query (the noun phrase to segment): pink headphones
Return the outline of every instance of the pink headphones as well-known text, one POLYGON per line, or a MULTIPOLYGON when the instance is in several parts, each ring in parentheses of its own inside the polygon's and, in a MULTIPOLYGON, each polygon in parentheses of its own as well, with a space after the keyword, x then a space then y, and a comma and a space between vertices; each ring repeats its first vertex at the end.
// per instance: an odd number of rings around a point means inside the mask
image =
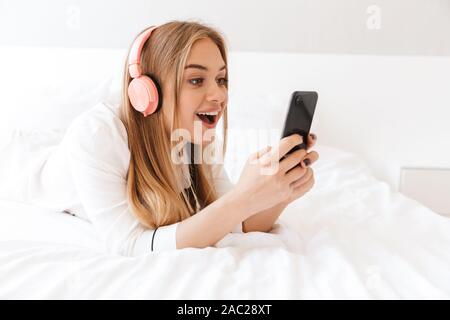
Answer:
POLYGON ((162 105, 162 94, 161 89, 157 81, 153 79, 150 75, 142 75, 142 70, 140 65, 142 49, 145 43, 149 38, 153 30, 157 28, 156 26, 152 26, 140 34, 133 43, 128 58, 128 71, 132 79, 128 87, 128 95, 132 106, 138 111, 142 113, 145 117, 157 111, 162 105))

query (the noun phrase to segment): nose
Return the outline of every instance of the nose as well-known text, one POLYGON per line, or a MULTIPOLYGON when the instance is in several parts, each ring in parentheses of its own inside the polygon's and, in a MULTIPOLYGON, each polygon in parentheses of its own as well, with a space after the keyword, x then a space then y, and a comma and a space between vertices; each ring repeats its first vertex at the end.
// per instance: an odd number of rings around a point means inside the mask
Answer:
POLYGON ((226 102, 227 96, 227 90, 224 86, 220 86, 219 84, 215 82, 208 87, 207 96, 207 100, 210 101, 214 101, 221 104, 225 102, 226 102))

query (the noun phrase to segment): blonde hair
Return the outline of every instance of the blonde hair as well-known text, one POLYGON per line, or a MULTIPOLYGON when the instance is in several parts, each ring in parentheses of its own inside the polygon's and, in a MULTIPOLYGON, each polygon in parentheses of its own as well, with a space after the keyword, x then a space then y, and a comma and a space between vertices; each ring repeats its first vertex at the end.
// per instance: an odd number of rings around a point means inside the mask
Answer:
MULTIPOLYGON (((184 69, 189 52, 195 41, 206 38, 211 39, 217 46, 227 67, 227 50, 225 42, 219 32, 208 26, 197 22, 181 21, 170 21, 154 30, 151 36, 146 42, 142 51, 141 65, 143 74, 151 75, 160 85, 164 97, 171 96, 174 103, 170 131, 166 127, 162 110, 146 117, 132 107, 128 97, 127 88, 131 80, 126 62, 125 67, 122 92, 122 103, 120 109, 120 117, 126 129, 128 136, 128 144, 131 155, 127 180, 127 197, 133 213, 143 225, 149 228, 154 228, 175 223, 184 220, 196 212, 195 201, 196 197, 202 209, 217 199, 217 194, 212 181, 211 165, 202 163, 189 165, 191 176, 191 185, 188 189, 189 193, 180 186, 179 177, 179 164, 175 164, 171 159, 171 151, 175 146, 177 142, 171 140, 167 132, 171 132, 178 128, 178 105, 184 69), (171 92, 164 92, 164 84, 174 84, 170 87, 171 92)), ((224 105, 223 120, 223 144, 222 153, 225 154, 226 146, 227 118, 227 109, 224 105)), ((167 107, 165 103, 162 109, 167 107)))

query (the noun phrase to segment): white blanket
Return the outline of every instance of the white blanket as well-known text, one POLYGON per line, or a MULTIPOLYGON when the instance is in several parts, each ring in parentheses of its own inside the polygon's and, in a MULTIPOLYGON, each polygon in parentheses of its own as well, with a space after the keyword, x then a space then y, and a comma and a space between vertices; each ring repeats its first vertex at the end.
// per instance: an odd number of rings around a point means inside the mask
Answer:
MULTIPOLYGON (((321 158, 314 164, 316 183, 311 192, 290 205, 270 233, 253 232, 245 234, 229 234, 213 247, 202 249, 189 248, 170 252, 155 253, 131 258, 105 253, 103 245, 88 222, 66 214, 52 212, 7 200, 0 201, 0 298, 87 299, 321 299, 392 299, 397 298, 450 299, 450 220, 390 189, 387 184, 374 178, 365 164, 355 155, 326 146, 316 146, 321 158)), ((6 153, 12 154, 18 150, 3 147, 0 151, 3 161, 6 153)), ((0 173, 4 178, 13 176, 10 170, 0 173)), ((9 182, 2 180, 0 187, 9 182)))

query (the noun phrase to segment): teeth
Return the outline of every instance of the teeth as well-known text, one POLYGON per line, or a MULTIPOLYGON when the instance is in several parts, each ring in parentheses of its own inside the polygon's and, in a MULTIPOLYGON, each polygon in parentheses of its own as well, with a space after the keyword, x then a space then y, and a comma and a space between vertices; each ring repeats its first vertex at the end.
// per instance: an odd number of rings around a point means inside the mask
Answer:
POLYGON ((205 115, 212 115, 214 116, 218 114, 218 112, 217 111, 213 112, 201 112, 196 114, 205 115))

